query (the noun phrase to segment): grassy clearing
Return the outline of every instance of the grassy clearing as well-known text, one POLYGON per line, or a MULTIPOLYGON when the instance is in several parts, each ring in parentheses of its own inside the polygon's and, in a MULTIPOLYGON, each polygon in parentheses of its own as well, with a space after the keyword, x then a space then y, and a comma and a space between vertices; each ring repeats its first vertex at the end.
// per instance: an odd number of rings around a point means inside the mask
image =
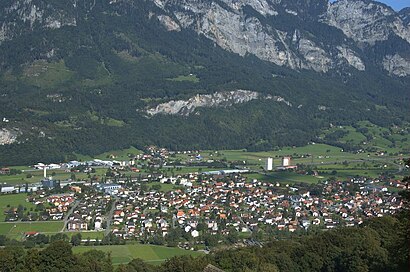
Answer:
POLYGON ((171 248, 167 247, 150 245, 134 244, 127 244, 129 245, 107 246, 81 246, 73 248, 74 253, 82 253, 92 249, 100 250, 107 253, 111 253, 112 260, 114 265, 116 265, 130 262, 132 259, 139 258, 147 262, 155 264, 159 264, 166 260, 175 256, 187 255, 198 256, 202 254, 198 252, 189 251, 177 248, 171 248))
POLYGON ((406 149, 410 149, 410 141, 408 140, 408 136, 406 132, 408 129, 408 124, 405 124, 401 127, 392 127, 391 129, 380 127, 367 121, 361 121, 356 124, 357 128, 351 126, 335 127, 324 130, 321 136, 323 137, 334 132, 341 131, 347 132, 346 135, 338 139, 338 142, 351 144, 365 148, 375 148, 379 150, 383 150, 389 153, 399 153, 406 149))
POLYGON ((25 194, 12 194, 10 195, 0 195, 0 207, 1 211, 0 216, 0 220, 2 223, 5 219, 4 211, 9 209, 8 204, 10 207, 14 207, 17 208, 20 204, 28 210, 32 208, 34 209, 35 205, 31 203, 26 201, 27 195, 25 194))
POLYGON ((93 156, 86 155, 75 153, 74 154, 79 161, 87 161, 95 159, 108 160, 128 161, 128 160, 132 159, 127 155, 130 154, 136 155, 144 153, 142 151, 134 147, 130 147, 122 150, 113 150, 109 151, 93 156))
POLYGON ((169 79, 167 80, 178 82, 186 82, 199 83, 200 80, 199 79, 196 75, 192 75, 193 74, 189 75, 186 76, 182 75, 181 75, 175 78, 169 79))
POLYGON ((120 150, 116 150, 103 153, 94 157, 94 158, 98 159, 105 160, 109 159, 110 157, 114 159, 115 160, 128 160, 130 159, 128 155, 129 154, 133 154, 135 155, 142 154, 142 151, 135 148, 135 147, 131 147, 126 149, 120 150))
POLYGON ((53 88, 69 80, 73 77, 74 73, 68 69, 65 65, 64 61, 49 63, 43 60, 40 60, 35 62, 29 66, 25 67, 24 72, 23 78, 28 84, 47 89, 53 88))
POLYGON ((87 114, 88 118, 89 116, 91 120, 97 123, 113 127, 121 127, 125 125, 125 124, 123 121, 107 117, 104 117, 102 118, 95 112, 88 111, 87 114))
POLYGON ((98 63, 97 67, 96 68, 95 73, 93 73, 92 78, 87 78, 83 80, 78 82, 79 86, 88 87, 96 87, 113 84, 112 83, 114 78, 113 77, 106 68, 104 64, 105 63, 98 63))
POLYGON ((356 131, 356 129, 350 126, 349 126, 344 129, 349 132, 348 133, 347 135, 341 138, 340 142, 345 143, 349 143, 355 145, 359 145, 363 142, 366 141, 366 137, 361 133, 356 131))
POLYGON ((173 191, 178 187, 177 185, 169 184, 165 184, 158 182, 152 182, 147 184, 152 188, 153 185, 160 185, 161 187, 160 191, 163 192, 168 192, 173 191))

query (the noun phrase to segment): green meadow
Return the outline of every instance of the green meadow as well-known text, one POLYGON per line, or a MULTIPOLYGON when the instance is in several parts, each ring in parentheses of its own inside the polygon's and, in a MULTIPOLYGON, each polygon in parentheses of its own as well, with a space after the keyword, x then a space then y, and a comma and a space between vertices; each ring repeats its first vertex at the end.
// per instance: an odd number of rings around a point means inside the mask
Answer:
POLYGON ((16 208, 20 205, 22 205, 28 212, 31 208, 35 209, 35 205, 31 203, 26 201, 27 195, 25 194, 11 194, 9 195, 0 195, 0 207, 1 211, 0 216, 0 222, 4 222, 5 218, 4 212, 12 207, 16 208))
POLYGON ((137 244, 127 244, 129 245, 95 246, 84 246, 74 247, 73 250, 74 253, 81 253, 94 249, 102 251, 110 254, 114 265, 122 264, 130 262, 132 259, 139 258, 147 262, 154 264, 159 264, 166 260, 175 256, 187 255, 196 256, 202 255, 201 253, 193 251, 184 250, 179 248, 172 248, 168 247, 160 246, 137 244))
POLYGON ((37 232, 45 234, 49 234, 51 235, 56 233, 60 231, 63 227, 63 221, 39 221, 35 222, 0 222, 0 235, 5 235, 9 238, 18 240, 22 238, 26 232, 37 232))

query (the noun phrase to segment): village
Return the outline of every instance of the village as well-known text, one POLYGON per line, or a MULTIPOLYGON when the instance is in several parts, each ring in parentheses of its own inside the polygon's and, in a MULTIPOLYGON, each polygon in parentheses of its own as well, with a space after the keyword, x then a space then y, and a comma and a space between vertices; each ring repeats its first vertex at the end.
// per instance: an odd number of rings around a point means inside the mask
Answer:
MULTIPOLYGON (((142 154, 128 162, 92 161, 83 163, 75 162, 61 166, 70 169, 75 169, 82 165, 83 171, 90 171, 95 167, 105 166, 110 174, 101 179, 57 181, 47 176, 46 172, 51 166, 36 165, 44 169, 44 177, 41 183, 6 187, 2 193, 28 193, 27 201, 35 205, 35 209, 24 213, 20 207, 11 207, 5 210, 5 222, 36 221, 63 221, 62 232, 75 232, 100 233, 105 236, 112 235, 123 240, 135 240, 153 244, 191 247, 198 244, 204 244, 208 247, 226 241, 220 237, 228 237, 231 243, 243 242, 260 243, 272 237, 280 237, 290 233, 302 233, 313 229, 320 230, 332 229, 341 226, 356 226, 361 224, 368 218, 394 214, 403 205, 396 191, 406 188, 400 181, 388 178, 374 178, 358 177, 347 180, 327 179, 313 184, 309 183, 272 182, 256 178, 249 173, 267 174, 274 169, 272 158, 267 158, 262 170, 241 168, 177 174, 165 173, 144 173, 136 178, 124 177, 120 171, 127 167, 137 172, 142 165, 136 165, 133 160, 147 162, 148 166, 158 168, 166 166, 169 153, 164 149, 153 149, 147 154, 142 154)), ((275 171, 294 171, 298 167, 292 164, 292 157, 283 157, 275 171)), ((192 152, 191 160, 198 161, 199 156, 192 152)))

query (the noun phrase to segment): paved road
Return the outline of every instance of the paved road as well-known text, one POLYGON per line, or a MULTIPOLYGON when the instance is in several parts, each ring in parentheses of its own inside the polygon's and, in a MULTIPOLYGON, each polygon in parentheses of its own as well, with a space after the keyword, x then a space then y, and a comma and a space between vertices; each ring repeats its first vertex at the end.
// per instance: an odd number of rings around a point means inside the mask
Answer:
POLYGON ((70 210, 69 210, 64 218, 64 224, 62 230, 59 232, 63 232, 67 230, 68 219, 80 203, 80 201, 78 200, 76 200, 70 210))
POLYGON ((111 209, 107 215, 106 216, 106 222, 107 226, 105 232, 105 236, 106 236, 110 233, 111 227, 111 223, 113 216, 114 211, 116 207, 118 199, 115 197, 114 196, 114 201, 112 205, 111 209))

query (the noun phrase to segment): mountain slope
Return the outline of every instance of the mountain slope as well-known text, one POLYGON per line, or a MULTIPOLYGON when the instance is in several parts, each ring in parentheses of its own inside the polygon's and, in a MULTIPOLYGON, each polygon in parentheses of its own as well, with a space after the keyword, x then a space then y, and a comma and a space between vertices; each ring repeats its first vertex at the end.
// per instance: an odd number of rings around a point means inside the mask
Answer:
MULTIPOLYGON (((385 69, 389 72, 398 76, 405 76, 409 75, 406 67, 403 73, 393 73, 396 62, 391 62, 389 67, 385 65, 385 61, 371 62, 370 53, 375 47, 376 42, 400 38, 403 47, 396 52, 392 52, 393 56, 409 53, 410 29, 401 16, 385 5, 376 2, 357 0, 341 0, 329 5, 326 0, 318 1, 232 1, 228 0, 214 1, 179 1, 157 0, 155 4, 170 16, 160 14, 158 18, 168 18, 160 21, 170 30, 178 30, 182 27, 192 29, 198 33, 206 36, 224 49, 243 55, 250 53, 281 66, 285 66, 295 69, 309 69, 319 72, 327 72, 331 70, 340 70, 347 66, 362 71, 366 69, 366 61, 385 69), (334 27, 343 31, 337 31, 334 27)), ((401 68, 410 64, 409 59, 404 55, 397 64, 401 68)), ((392 55, 388 55, 383 57, 390 58, 392 55)))
MULTIPOLYGON (((73 0, 64 2, 35 0, 14 1, 8 0, 0 4, 0 69, 0 112, 1 128, 0 165, 73 158, 73 153, 96 154, 107 150, 135 145, 157 144, 175 149, 196 148, 248 148, 257 150, 286 145, 299 145, 315 139, 321 128, 334 124, 351 124, 360 120, 368 120, 381 126, 404 125, 410 120, 405 111, 409 101, 408 93, 410 80, 408 75, 409 45, 407 39, 405 11, 397 14, 382 5, 367 1, 340 1, 329 6, 326 1, 221 1, 135 1, 127 0, 107 1, 73 0), (379 9, 387 12, 382 32, 388 36, 371 42, 360 41, 349 34, 343 20, 344 4, 362 11, 373 4, 376 8, 368 11, 376 16, 379 9), (212 106, 213 99, 205 99, 186 114, 148 116, 147 111, 170 104, 172 100, 184 105, 196 101, 196 97, 218 97, 218 102, 212 106), (248 93, 258 97, 271 97, 275 99, 247 99, 248 93), (233 91, 233 96, 218 95, 233 91)), ((377 33, 380 25, 373 25, 371 16, 367 20, 369 29, 377 33)))

